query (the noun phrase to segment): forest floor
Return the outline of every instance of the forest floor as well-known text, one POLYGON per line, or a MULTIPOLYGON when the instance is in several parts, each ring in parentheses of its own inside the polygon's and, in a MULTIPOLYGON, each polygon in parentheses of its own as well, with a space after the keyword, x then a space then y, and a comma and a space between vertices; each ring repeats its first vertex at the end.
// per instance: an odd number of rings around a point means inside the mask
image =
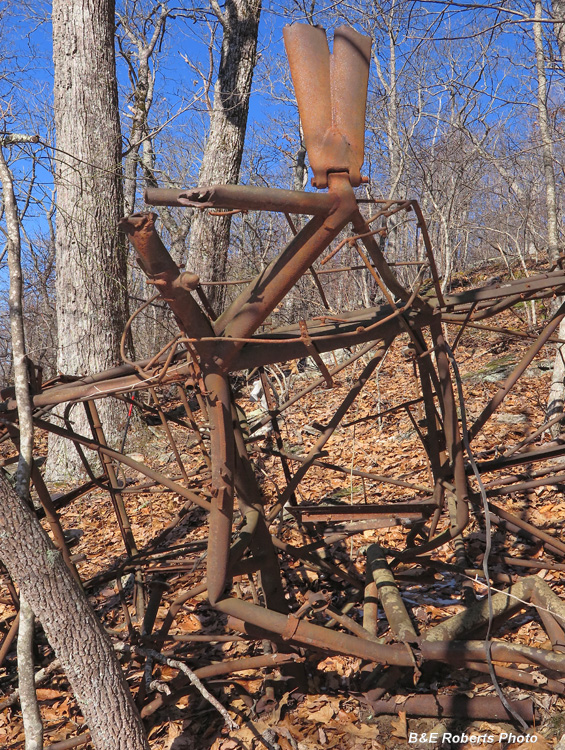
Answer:
MULTIPOLYGON (((207 680, 206 685, 240 726, 238 732, 225 729, 221 715, 193 689, 178 692, 175 702, 160 708, 146 718, 152 750, 226 750, 266 748, 309 750, 435 747, 428 734, 459 736, 459 741, 445 739, 443 747, 482 747, 492 750, 553 747, 565 731, 565 699, 542 688, 520 687, 501 678, 500 686, 508 700, 534 699, 537 723, 527 733, 505 722, 460 718, 417 718, 399 709, 394 715, 375 716, 366 695, 386 669, 346 656, 325 657, 308 652, 303 655, 309 690, 287 689, 288 678, 280 670, 254 670, 207 680)), ((328 445, 326 461, 419 484, 429 484, 428 465, 417 433, 406 411, 393 411, 373 420, 368 418, 419 394, 404 337, 399 337, 328 445)), ((59 511, 64 530, 75 530, 77 566, 94 607, 116 642, 127 639, 126 607, 132 615, 132 575, 122 571, 122 595, 111 578, 93 587, 87 582, 124 562, 124 548, 108 493, 95 489, 59 511)), ((477 457, 494 457, 524 439, 544 422, 553 346, 543 350, 472 445, 477 457)), ((468 420, 472 422, 529 345, 527 340, 467 328, 455 351, 462 378, 468 420)), ((147 557, 144 575, 167 580, 168 587, 158 612, 155 630, 159 628, 175 595, 201 582, 205 565, 206 522, 204 512, 193 506, 168 535, 165 548, 172 555, 147 557)), ((402 597, 419 629, 431 626, 462 610, 462 585, 467 579, 478 598, 486 595, 484 581, 448 573, 423 571, 419 579, 399 576, 402 597)), ((330 418, 362 369, 362 360, 336 376, 333 390, 322 386, 285 412, 281 424, 285 451, 307 454, 319 434, 314 425, 330 418)), ((414 499, 414 491, 313 467, 299 487, 299 503, 375 503, 414 499)), ((390 692, 397 697, 424 694, 497 697, 489 675, 448 665, 425 665, 416 683, 413 669, 403 669, 390 692)), ((47 746, 82 734, 84 722, 62 671, 55 671, 38 689, 47 746)), ((174 493, 153 489, 124 495, 134 536, 141 552, 186 503, 174 493)), ((560 486, 541 486, 527 493, 498 497, 496 503, 560 539, 565 515, 565 500, 560 486)), ((194 669, 213 662, 264 654, 264 642, 235 636, 232 642, 167 641, 165 650, 194 669)), ((388 548, 403 549, 407 530, 400 526, 363 532, 331 547, 331 559, 364 580, 367 547, 375 541, 388 548)), ((5 705, 16 685, 16 657, 12 649, 0 670, 0 747, 10 750, 24 747, 19 704, 5 705)), ((493 527, 490 572, 517 577, 525 573, 499 561, 502 555, 536 559, 553 559, 542 546, 499 527, 493 527)), ((175 637, 233 632, 200 595, 183 605, 170 632, 175 637)), ((534 609, 527 607, 494 629, 498 639, 551 650, 551 643, 534 609)), ((268 504, 285 483, 280 461, 264 452, 273 447, 271 434, 249 444, 268 504)), ((311 570, 283 555, 282 572, 294 609, 303 602, 306 589, 316 591, 330 585, 311 570)), ((151 425, 150 441, 130 449, 130 455, 174 476, 174 458, 160 425, 151 425)), ((476 512, 464 534, 470 568, 480 568, 486 537, 481 512, 476 512)), ((198 447, 191 432, 172 424, 183 462, 190 469, 202 463, 198 447)), ((291 394, 319 376, 316 370, 274 373, 291 394)), ((124 672, 135 694, 143 679, 143 659, 121 653, 124 672)), ((4 589, 0 598, 0 642, 11 626, 15 612, 4 589)), ((286 541, 301 547, 305 537, 286 516, 276 531, 286 541)), ((546 569, 538 574, 564 599, 563 573, 546 569)), ((249 400, 250 384, 241 389, 238 401, 251 420, 259 406, 249 400)), ((45 666, 54 658, 43 637, 39 637, 37 666, 45 666)), ((338 609, 352 597, 350 588, 335 586, 332 602, 338 609)), ((496 325, 527 330, 509 311, 496 319, 496 325)), ((448 544, 433 553, 436 560, 455 563, 454 546, 448 544)), ((153 672, 155 678, 167 682, 179 674, 173 667, 161 666, 153 672)), ((255 593, 247 576, 235 582, 240 595, 250 599, 255 593)), ((379 607, 379 636, 387 635, 388 625, 379 607)), ((356 601, 347 614, 362 621, 361 605, 356 601)), ((139 475, 122 467, 126 479, 141 483, 139 475)), ((171 393, 168 410, 179 406, 171 393)), ((452 342, 457 329, 448 330, 452 342)), ((549 441, 545 434, 535 444, 549 441)), ((474 276, 473 286, 484 281, 474 276)))

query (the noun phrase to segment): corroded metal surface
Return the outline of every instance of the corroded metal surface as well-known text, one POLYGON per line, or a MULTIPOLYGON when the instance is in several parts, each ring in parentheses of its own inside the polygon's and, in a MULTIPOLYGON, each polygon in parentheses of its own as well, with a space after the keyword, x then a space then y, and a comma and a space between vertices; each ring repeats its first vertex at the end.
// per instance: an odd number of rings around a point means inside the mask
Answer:
MULTIPOLYGON (((205 578, 200 584, 176 593, 159 634, 145 634, 163 643, 183 602, 206 591, 211 606, 228 617, 229 626, 251 637, 271 639, 282 650, 303 646, 415 670, 426 660, 469 665, 484 672, 488 661, 483 642, 462 640, 470 620, 475 628, 489 620, 488 608, 477 606, 437 627, 419 633, 404 606, 388 561, 416 560, 434 570, 433 550, 461 536, 468 523, 471 500, 482 513, 480 499, 469 489, 470 449, 466 451, 457 410, 466 408, 454 396, 455 361, 441 325, 476 326, 514 304, 565 293, 565 272, 560 270, 455 294, 443 295, 423 214, 415 200, 377 201, 377 212, 371 220, 364 217, 354 190, 361 182, 364 145, 364 118, 371 42, 350 28, 337 29, 331 55, 323 29, 298 25, 285 29, 285 39, 315 186, 329 191, 321 194, 239 186, 209 186, 183 190, 147 189, 146 201, 152 204, 208 209, 278 211, 312 216, 267 268, 246 284, 234 302, 215 320, 198 302, 206 299, 198 276, 177 268, 155 229, 155 213, 138 214, 121 220, 121 229, 127 233, 150 284, 172 311, 181 333, 150 360, 130 363, 100 375, 45 384, 34 396, 37 425, 100 453, 106 477, 94 481, 111 492, 130 559, 120 570, 184 570, 182 560, 153 562, 150 550, 137 550, 125 509, 114 463, 122 463, 145 475, 148 487, 159 485, 210 512, 205 578), (357 470, 323 460, 323 450, 398 335, 408 335, 421 395, 392 409, 422 408, 422 418, 415 425, 429 464, 429 485, 357 470), (94 399, 149 389, 154 401, 153 412, 164 419, 155 386, 172 382, 189 384, 209 428, 204 441, 183 390, 188 422, 176 421, 196 431, 203 458, 201 474, 211 490, 205 495, 190 486, 191 476, 181 464, 181 479, 168 477, 106 445, 102 426, 93 420, 93 439, 42 419, 43 410, 56 404, 86 400, 92 420, 94 399), (269 511, 247 451, 251 440, 242 427, 230 382, 230 373, 309 355, 321 366, 320 378, 281 405, 268 398, 268 413, 255 428, 271 423, 277 446, 268 452, 281 458, 286 484, 269 511), (265 333, 260 328, 288 292, 338 238, 330 257, 347 242, 354 247, 382 293, 385 302, 376 307, 299 321, 265 333), (322 383, 332 387, 333 377, 349 363, 328 367, 319 354, 362 343, 367 345, 349 358, 351 364, 362 356, 371 357, 305 456, 285 452, 277 420, 292 404, 322 383), (395 503, 312 507, 297 502, 297 490, 313 465, 413 491, 416 499, 395 503), (402 285, 385 256, 371 221, 398 213, 415 215, 425 251, 424 265, 431 276, 431 291, 421 296, 419 275, 411 289, 402 285), (323 594, 306 592, 304 605, 290 614, 279 571, 278 554, 285 554, 318 570, 332 584, 342 583, 367 596, 364 628, 345 613, 333 610, 323 594), (403 549, 384 550, 374 544, 367 553, 367 581, 318 552, 332 540, 394 524, 406 530, 403 549), (309 544, 296 548, 274 534, 274 522, 287 507, 305 534, 316 528, 309 544), (264 606, 237 598, 231 586, 234 576, 259 572, 264 606), (376 598, 381 600, 390 625, 392 643, 376 638, 376 598), (349 632, 333 631, 307 620, 308 614, 325 612, 349 632), (449 525, 439 524, 448 505, 453 507, 449 525), (240 530, 234 531, 234 507, 243 518, 240 530)), ((497 675, 528 685, 527 673, 501 666, 500 662, 522 662, 565 674, 565 657, 559 650, 565 639, 565 605, 526 579, 494 600, 494 613, 501 615, 516 590, 544 612, 544 623, 556 647, 552 651, 498 642, 490 648, 497 675)), ((474 440, 544 345, 552 340, 565 312, 565 306, 556 312, 469 429, 468 440, 474 440)), ((475 464, 480 474, 565 455, 563 443, 530 450, 526 442, 501 455, 475 464)), ((562 481, 564 465, 542 470, 526 481, 519 473, 487 484, 485 498, 562 481)), ((518 529, 543 543, 551 553, 565 558, 564 543, 491 503, 487 506, 494 522, 518 529)), ((434 702, 424 695, 410 703, 410 710, 421 713, 458 711, 459 703, 434 702)), ((505 717, 504 707, 475 700, 467 706, 470 715, 505 717)), ((153 587, 147 629, 151 631, 164 587, 153 587)), ((14 395, 3 392, 4 418, 16 422, 14 395)), ((166 431, 178 463, 182 459, 170 431, 166 431)), ((216 675, 232 669, 226 665, 208 672, 216 675)), ((530 720, 531 705, 517 708, 530 720)), ((376 704, 384 711, 397 704, 376 704)))

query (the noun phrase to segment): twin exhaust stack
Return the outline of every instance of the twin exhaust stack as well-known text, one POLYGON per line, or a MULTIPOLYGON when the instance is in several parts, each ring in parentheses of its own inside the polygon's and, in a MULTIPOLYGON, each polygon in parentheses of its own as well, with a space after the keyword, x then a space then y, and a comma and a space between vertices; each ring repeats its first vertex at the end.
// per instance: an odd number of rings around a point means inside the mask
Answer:
POLYGON ((333 52, 330 53, 325 30, 315 26, 296 24, 284 28, 283 34, 310 164, 314 175, 312 185, 320 189, 328 187, 328 172, 348 172, 352 187, 358 187, 363 181, 360 171, 364 160, 365 115, 371 50, 371 40, 350 27, 342 26, 335 30, 333 52))

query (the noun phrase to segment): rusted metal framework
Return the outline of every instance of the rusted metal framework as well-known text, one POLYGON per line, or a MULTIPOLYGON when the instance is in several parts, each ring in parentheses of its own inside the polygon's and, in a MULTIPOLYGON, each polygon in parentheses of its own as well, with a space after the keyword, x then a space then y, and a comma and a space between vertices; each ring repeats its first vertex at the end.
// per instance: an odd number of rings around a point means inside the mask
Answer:
MULTIPOLYGON (((479 517, 486 507, 493 521, 538 539, 553 556, 564 557, 565 543, 498 507, 491 498, 564 480, 565 464, 541 468, 525 481, 515 467, 565 455, 565 445, 558 443, 527 450, 541 431, 490 460, 475 461, 470 446, 544 345, 554 340, 565 306, 551 317, 506 381, 468 428, 457 416, 466 414, 461 392, 455 397, 456 366, 453 351, 466 327, 504 330, 482 322, 521 302, 565 294, 565 273, 559 266, 547 273, 454 294, 443 294, 424 217, 416 200, 374 201, 375 214, 365 218, 354 190, 363 182, 364 124, 370 52, 370 40, 347 27, 336 30, 332 54, 322 28, 298 25, 285 28, 285 40, 315 186, 328 192, 302 192, 234 185, 207 186, 184 190, 146 189, 147 204, 219 210, 271 211, 311 217, 265 270, 247 284, 227 310, 216 318, 211 312, 199 278, 175 265, 155 229, 155 213, 136 214, 121 221, 147 279, 173 312, 181 333, 150 360, 126 364, 109 372, 37 386, 34 398, 36 426, 74 441, 90 474, 89 482, 58 502, 66 502, 98 485, 111 494, 128 558, 119 570, 97 577, 96 582, 136 570, 142 633, 152 644, 183 638, 168 633, 181 606, 191 598, 206 591, 210 605, 227 617, 228 627, 242 635, 186 636, 187 641, 266 637, 283 652, 299 647, 359 657, 372 663, 417 670, 425 660, 465 665, 480 672, 492 668, 498 677, 564 694, 565 689, 554 673, 565 673, 565 605, 539 578, 527 577, 492 597, 490 609, 484 601, 470 603, 466 613, 418 633, 399 594, 395 566, 401 561, 472 576, 482 572, 466 568, 464 551, 453 566, 434 559, 433 550, 460 538, 469 521, 469 505, 476 504, 479 517), (324 460, 325 447, 396 338, 407 334, 420 385, 420 397, 393 408, 407 410, 418 401, 425 412, 417 428, 429 465, 432 482, 418 484, 387 475, 354 470, 324 460), (275 504, 267 508, 248 452, 254 438, 243 431, 229 380, 232 373, 309 356, 320 366, 320 377, 282 404, 269 403, 269 413, 254 429, 271 422, 286 481, 275 504), (261 329, 278 304, 337 238, 330 257, 346 242, 358 251, 362 268, 369 270, 385 300, 380 306, 304 321, 265 332, 261 329), (171 477, 106 446, 95 403, 102 397, 131 399, 131 392, 150 392, 154 405, 141 407, 155 413, 166 427, 180 477, 171 477), (361 358, 369 359, 332 418, 323 425, 313 446, 305 456, 284 451, 277 418, 300 399, 361 358), (209 514, 205 580, 175 595, 159 632, 151 635, 165 586, 148 582, 151 572, 184 571, 182 555, 204 550, 202 542, 189 542, 167 555, 166 536, 182 515, 197 505, 209 514), (296 501, 297 488, 313 466, 363 477, 413 494, 413 499, 380 503, 305 506, 296 501), (332 607, 328 595, 307 591, 299 609, 290 613, 279 569, 279 554, 295 558, 323 573, 328 583, 341 580, 363 603, 363 624, 332 607), (157 484, 187 500, 184 508, 148 549, 138 551, 125 510, 123 495, 157 484), (415 262, 422 270, 411 288, 404 288, 386 259, 375 222, 402 211, 416 218, 426 257, 415 262), (526 601, 536 607, 555 648, 550 651, 494 641, 487 652, 483 642, 464 638, 493 618, 510 617, 526 601), (402 549, 368 548, 366 582, 338 565, 328 555, 329 545, 359 532, 397 525, 408 530, 402 549), (202 465, 189 471, 184 465, 158 399, 158 387, 176 382, 187 416, 174 421, 195 431, 202 449, 202 465), (84 403, 93 433, 89 438, 43 418, 52 406, 84 403), (288 509, 305 536, 321 521, 332 531, 325 538, 315 535, 296 548, 274 533, 273 523, 288 509), (233 577, 256 573, 260 580, 263 603, 242 600, 232 586, 233 577), (132 467, 148 479, 143 486, 124 486, 117 478, 115 463, 132 467), (329 369, 319 355, 343 347, 358 347, 348 361, 329 369), (196 396, 208 429, 204 439, 186 394, 187 385, 196 396), (377 599, 385 613, 392 633, 387 642, 377 636, 377 599), (95 477, 82 450, 96 450, 102 459, 103 476, 95 477), (528 664, 552 674, 545 682, 509 664, 528 664), (486 483, 483 493, 472 489, 483 474, 500 470, 506 475, 486 483), (340 628, 333 630, 313 621, 324 612, 340 628), (424 270, 431 278, 431 292, 419 294, 424 270), (444 333, 447 325, 458 332, 450 348, 444 333), (234 506, 241 522, 234 531, 234 506)), ((33 481, 57 540, 72 565, 52 500, 36 468, 33 481)), ((417 696, 409 710, 422 714, 463 710, 456 700, 440 705, 429 696, 417 696)), ((498 701, 466 703, 469 715, 508 717, 507 707, 498 701)), ((13 422, 6 437, 18 436, 14 397, 4 392, 3 419, 13 422)), ((138 699, 146 716, 167 700, 162 694, 151 700, 143 688, 138 699)), ((563 563, 511 559, 508 564, 563 569, 563 563)), ((385 686, 371 695, 379 711, 395 710, 394 701, 382 701, 385 686)), ((519 704, 513 710, 531 721, 533 706, 519 704)), ((0 662, 10 645, 10 633, 0 648, 0 662)), ((237 662, 224 667, 224 672, 247 668, 237 662)))

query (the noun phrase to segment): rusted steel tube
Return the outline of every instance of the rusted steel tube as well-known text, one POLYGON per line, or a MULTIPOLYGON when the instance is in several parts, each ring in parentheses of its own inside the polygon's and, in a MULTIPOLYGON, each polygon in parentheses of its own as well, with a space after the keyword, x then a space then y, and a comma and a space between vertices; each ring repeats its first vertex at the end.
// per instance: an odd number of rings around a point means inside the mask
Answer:
MULTIPOLYGON (((120 485, 118 481, 114 464, 108 455, 99 450, 99 455, 102 466, 108 480, 109 485, 108 489, 127 553, 129 557, 134 557, 138 554, 138 550, 123 497, 120 491, 120 485)), ((101 447, 107 447, 106 439, 95 401, 89 400, 84 403, 87 418, 94 437, 101 447)), ((145 605, 143 589, 143 578, 140 570, 136 570, 134 576, 134 600, 137 618, 142 621, 144 615, 145 605)))
MULTIPOLYGON (((320 354, 332 351, 341 347, 346 347, 393 338, 403 332, 404 325, 408 325, 414 333, 430 323, 430 317, 426 311, 410 310, 401 315, 398 307, 392 313, 387 315, 389 321, 376 330, 371 327, 376 324, 380 326, 384 321, 380 313, 375 316, 372 311, 370 316, 365 315, 359 320, 353 320, 347 324, 334 324, 333 328, 336 332, 327 335, 309 331, 313 342, 320 354)), ((271 339, 274 343, 264 343, 260 334, 245 344, 242 350, 229 366, 230 372, 309 356, 307 348, 297 332, 294 337, 285 341, 271 339)), ((392 309, 387 305, 381 307, 382 316, 392 309)))
POLYGON ((531 535, 549 545, 561 555, 565 557, 565 544, 556 537, 546 533, 523 520, 515 515, 508 512, 499 507, 489 503, 489 510, 501 519, 510 523, 526 531, 531 535))
MULTIPOLYGON (((271 428, 273 433, 286 483, 291 482, 292 476, 287 459, 283 454, 284 450, 284 444, 276 413, 276 402, 271 391, 271 383, 263 367, 259 368, 261 382, 266 401, 271 428)), ((289 499, 290 505, 296 505, 297 503, 294 492, 289 499)))
MULTIPOLYGON (((48 388, 33 396, 33 408, 43 408, 67 402, 101 398, 113 395, 130 392, 134 390, 140 391, 152 385, 174 382, 185 382, 191 373, 186 361, 186 351, 183 355, 185 360, 170 367, 162 377, 157 366, 153 369, 153 374, 143 378, 137 373, 113 378, 111 377, 84 383, 79 381, 52 388, 48 388)), ((16 408, 15 399, 9 398, 6 403, 6 410, 11 411, 16 408)))
MULTIPOLYGON (((361 239, 370 257, 380 276, 392 294, 405 302, 410 298, 410 293, 398 281, 386 262, 383 254, 375 238, 372 234, 369 226, 361 213, 358 210, 352 218, 353 225, 356 232, 361 235, 361 239)), ((417 300, 417 306, 422 306, 422 302, 419 297, 417 300)))
MULTIPOLYGON (((526 339, 529 340, 538 338, 536 334, 529 333, 501 327, 484 325, 473 322, 467 322, 466 324, 464 319, 459 320, 455 315, 444 314, 441 321, 449 325, 456 325, 461 326, 465 323, 466 328, 472 328, 478 330, 484 330, 489 332, 500 333, 510 337, 526 339)), ((553 336, 548 340, 553 343, 565 343, 565 341, 553 336)))
MULTIPOLYGON (((181 635, 175 634, 173 635, 168 635, 166 640, 182 643, 217 643, 247 642, 249 640, 241 636, 221 634, 193 634, 181 635)), ((147 642, 151 643, 157 640, 162 640, 159 635, 154 635, 147 637, 147 642)))
MULTIPOLYGON (((69 504, 92 490, 101 483, 104 478, 102 474, 94 480, 89 480, 70 491, 61 495, 54 495, 52 500, 54 508, 57 511, 65 507, 69 504)), ((39 518, 44 518, 45 512, 43 508, 35 510, 39 518)))
MULTIPOLYGON (((449 618, 442 623, 426 631, 422 636, 424 641, 449 641, 459 639, 466 634, 473 631, 487 623, 489 618, 489 604, 486 597, 468 607, 463 611, 449 618)), ((510 587, 508 590, 494 594, 491 598, 493 617, 506 616, 525 606, 524 602, 529 602, 535 586, 535 581, 542 581, 536 577, 526 577, 510 587)), ((565 604, 563 608, 565 613, 565 604)))
POLYGON ((0 667, 1 667, 18 633, 20 615, 18 611, 8 632, 4 638, 0 647, 0 667))
POLYGON ((195 493, 178 484, 159 472, 148 467, 123 454, 86 437, 70 431, 40 419, 34 419, 34 424, 39 428, 66 438, 94 451, 98 451, 121 463, 126 465, 144 475, 168 488, 206 510, 211 510, 211 504, 195 493))
MULTIPOLYGON (((230 625, 244 633, 253 633, 254 627, 258 627, 260 632, 269 631, 287 640, 336 653, 357 657, 385 664, 414 667, 413 657, 404 646, 385 645, 346 634, 335 632, 291 616, 286 616, 237 599, 226 599, 216 603, 216 609, 231 616, 230 625), (241 624, 250 623, 249 632, 246 626, 241 624)), ((421 641, 420 651, 424 660, 463 665, 470 661, 486 662, 484 641, 421 641)), ((493 661, 527 663, 565 673, 565 655, 536 648, 497 641, 493 641, 490 646, 493 661)))
POLYGON ((562 626, 548 609, 543 598, 538 595, 534 590, 531 600, 537 611, 552 645, 553 650, 563 653, 565 650, 565 633, 562 626))
POLYGON ((404 647, 383 645, 374 641, 366 640, 340 632, 335 632, 303 620, 298 619, 292 615, 287 616, 238 599, 223 599, 215 604, 215 608, 227 615, 280 635, 285 640, 292 641, 342 654, 358 657, 386 664, 395 664, 401 666, 413 666, 411 655, 404 647))
MULTIPOLYGON (((515 668, 493 665, 494 672, 498 678, 513 681, 517 683, 544 690, 561 695, 565 695, 565 685, 557 680, 545 677, 544 675, 532 673, 515 668)), ((489 664, 478 662, 470 662, 465 665, 465 668, 471 670, 490 675, 489 664)))
POLYGON ((487 405, 469 430, 469 440, 473 440, 482 428, 494 413, 501 403, 541 349, 547 342, 553 333, 558 327, 561 321, 565 316, 565 303, 563 303, 538 338, 529 348, 526 353, 498 391, 487 405))
MULTIPOLYGON (((565 654, 549 651, 543 649, 500 641, 490 641, 492 661, 511 663, 527 663, 565 674, 565 654)), ((424 659, 428 661, 438 661, 453 664, 464 665, 470 661, 486 662, 485 641, 427 641, 423 640, 420 644, 420 651, 424 659)))
MULTIPOLYGON (((389 484, 402 487, 431 495, 433 495, 433 489, 424 485, 411 483, 398 479, 350 468, 344 467, 321 460, 315 459, 311 465, 317 466, 341 473, 368 479, 376 482, 389 484)), ((280 450, 276 451, 266 449, 262 451, 271 455, 281 456, 289 460, 303 463, 308 460, 308 456, 294 454, 280 450)))
POLYGON ((370 566, 367 559, 366 580, 366 584, 364 592, 363 605, 363 628, 376 638, 378 629, 378 591, 371 572, 370 566))
POLYGON ((121 220, 119 224, 120 229, 125 232, 136 251, 142 268, 150 282, 154 284, 175 315, 183 330, 187 335, 199 338, 213 335, 211 324, 191 294, 196 284, 194 274, 180 271, 163 244, 155 228, 156 214, 135 214, 121 220))
MULTIPOLYGON (((491 524, 495 524, 515 535, 525 537, 534 543, 538 543, 540 540, 536 533, 518 526, 508 521, 501 519, 493 513, 490 513, 490 518, 491 524)), ((546 542, 542 542, 546 552, 559 556, 563 556, 563 553, 557 548, 546 542)))
POLYGON ((370 362, 364 369, 354 385, 344 399, 327 426, 311 449, 305 461, 296 472, 292 480, 285 489, 280 499, 271 510, 267 517, 267 521, 272 521, 286 504, 294 491, 309 469, 319 453, 338 427, 341 421, 363 388, 377 366, 386 354, 391 342, 386 340, 370 362))
POLYGON ((155 579, 150 582, 148 587, 150 592, 149 601, 144 616, 142 628, 142 635, 145 636, 151 634, 156 619, 163 594, 169 586, 166 581, 155 579))
POLYGON ((211 462, 201 434, 188 398, 183 385, 178 383, 177 388, 179 396, 184 407, 191 427, 198 442, 203 459, 207 467, 211 469, 211 462))
POLYGON ((439 276, 432 248, 431 240, 429 234, 428 228, 418 201, 412 200, 410 204, 417 218, 417 225, 421 232, 432 277, 437 298, 440 305, 444 305, 444 300, 439 276))
POLYGON ((565 571, 565 564, 556 563, 548 560, 531 560, 518 558, 507 556, 501 556, 497 555, 490 558, 493 562, 503 562, 505 565, 543 570, 543 569, 565 571))
POLYGON ((524 492, 541 486, 548 486, 562 484, 565 480, 565 473, 561 474, 557 474, 547 478, 534 479, 507 486, 498 487, 493 489, 488 489, 486 493, 488 497, 502 496, 520 492, 524 492))
MULTIPOLYGON (((234 478, 240 512, 250 519, 258 518, 250 536, 249 548, 253 559, 261 561, 259 579, 266 607, 282 613, 287 614, 289 610, 282 583, 278 556, 264 517, 264 498, 246 448, 245 441, 237 416, 235 405, 232 400, 232 415, 234 427, 234 437, 236 458, 234 478)), ((303 669, 291 666, 285 668, 285 672, 293 672, 299 682, 304 682, 303 669)), ((279 649, 286 652, 286 648, 279 649)))
POLYGON ((357 208, 354 194, 347 175, 343 173, 329 174, 329 192, 336 200, 336 209, 323 220, 319 217, 314 217, 290 242, 282 252, 253 283, 248 286, 214 325, 216 333, 236 338, 249 336, 259 327, 297 281, 302 276, 347 223, 357 208))
POLYGON ((276 634, 271 631, 262 628, 230 615, 227 617, 226 626, 227 630, 234 630, 242 634, 248 640, 256 640, 270 641, 275 643, 279 646, 285 645, 285 641, 281 639, 280 635, 276 634))
POLYGON ((243 658, 236 660, 227 661, 207 666, 194 670, 196 675, 200 678, 209 678, 241 671, 271 667, 290 662, 302 662, 304 659, 295 653, 272 653, 259 656, 243 658))
POLYGON ((332 212, 335 207, 335 198, 329 193, 302 192, 273 188, 244 185, 214 185, 183 189, 147 188, 144 193, 144 199, 147 204, 158 206, 170 206, 268 211, 325 216, 332 212))
POLYGON ((85 407, 94 438, 100 446, 99 453, 104 472, 107 477, 109 485, 108 489, 111 497, 112 502, 127 553, 130 557, 134 557, 138 552, 136 543, 134 538, 126 508, 120 491, 120 484, 118 481, 114 465, 108 454, 101 451, 101 447, 107 447, 105 436, 100 420, 97 408, 93 401, 90 400, 85 402, 85 407))
POLYGON ((499 486, 503 486, 519 482, 521 480, 527 480, 534 479, 545 476, 548 474, 553 474, 565 471, 565 463, 560 463, 535 471, 528 471, 498 478, 490 482, 483 484, 486 490, 499 486))
MULTIPOLYGON (((411 656, 406 649, 398 646, 383 646, 340 633, 331 633, 334 638, 331 644, 326 640, 320 641, 321 634, 308 632, 309 640, 302 639, 305 634, 303 629, 296 641, 334 653, 359 656, 375 662, 381 662, 382 649, 392 649, 384 663, 400 666, 414 666, 411 656), (350 648, 350 640, 340 642, 338 636, 360 642, 350 648), (370 652, 370 646, 379 646, 379 652, 370 652)), ((464 666, 470 662, 486 663, 485 645, 484 641, 447 641, 427 642, 423 641, 420 646, 420 653, 425 661, 437 661, 457 666, 464 666)), ((524 663, 565 674, 565 654, 499 641, 491 641, 491 652, 493 660, 497 662, 524 663)), ((228 627, 254 639, 280 639, 284 622, 277 623, 277 627, 270 626, 266 618, 261 618, 261 623, 254 621, 254 614, 245 614, 245 616, 232 615, 228 616, 228 627)), ((329 630, 305 623, 327 634, 329 630)))
POLYGON ((337 623, 359 638, 365 639, 380 643, 384 642, 384 639, 379 639, 372 633, 364 628, 364 626, 360 625, 347 615, 330 606, 326 611, 331 617, 333 619, 324 626, 328 628, 333 626, 337 623))
MULTIPOLYGON (((411 716, 439 717, 452 717, 513 721, 513 717, 509 714, 499 698, 495 696, 477 696, 470 698, 465 695, 444 695, 426 694, 409 697, 404 701, 399 701, 395 698, 371 702, 371 706, 375 715, 388 714, 397 714, 400 710, 411 716)), ((528 723, 532 723, 534 719, 534 705, 531 699, 516 701, 510 701, 511 708, 528 723)), ((454 731, 453 735, 462 734, 454 731)))
POLYGON ((521 452, 525 447, 533 442, 551 427, 562 419, 562 414, 558 414, 541 425, 535 432, 531 433, 517 444, 511 447, 504 452, 504 457, 509 457, 517 452, 521 452))
POLYGON ((51 744, 45 747, 44 750, 73 750, 71 749, 85 744, 91 740, 91 736, 88 730, 81 735, 51 744))
POLYGON ((188 482, 188 475, 181 459, 179 450, 164 413, 156 391, 154 387, 150 387, 149 390, 157 411, 170 446, 175 456, 176 461, 182 476, 188 482))
POLYGON ((477 462, 477 466, 481 474, 487 472, 503 469, 528 463, 528 464, 554 458, 565 456, 565 444, 559 444, 548 443, 548 447, 544 446, 524 452, 519 452, 507 458, 503 457, 486 461, 477 462))
POLYGON ((523 278, 513 279, 502 284, 496 284, 453 294, 445 295, 445 305, 449 307, 476 302, 483 300, 498 300, 509 295, 533 292, 540 290, 544 291, 565 284, 564 272, 560 269, 556 271, 523 278))
POLYGON ((213 607, 222 594, 227 582, 234 499, 234 482, 235 448, 231 410, 231 399, 229 385, 225 376, 216 371, 212 370, 203 376, 206 389, 210 422, 213 505, 210 512, 207 563, 207 582, 209 600, 213 607))
POLYGON ((190 599, 207 591, 207 584, 204 580, 204 582, 196 586, 177 595, 177 596, 170 606, 164 621, 160 629, 158 636, 162 638, 166 637, 178 612, 184 603, 190 599))
POLYGON ((367 550, 367 565, 372 575, 376 588, 378 596, 384 610, 392 632, 396 639, 404 643, 416 644, 418 637, 405 606, 402 600, 392 573, 388 567, 383 549, 377 544, 371 544, 367 550))

